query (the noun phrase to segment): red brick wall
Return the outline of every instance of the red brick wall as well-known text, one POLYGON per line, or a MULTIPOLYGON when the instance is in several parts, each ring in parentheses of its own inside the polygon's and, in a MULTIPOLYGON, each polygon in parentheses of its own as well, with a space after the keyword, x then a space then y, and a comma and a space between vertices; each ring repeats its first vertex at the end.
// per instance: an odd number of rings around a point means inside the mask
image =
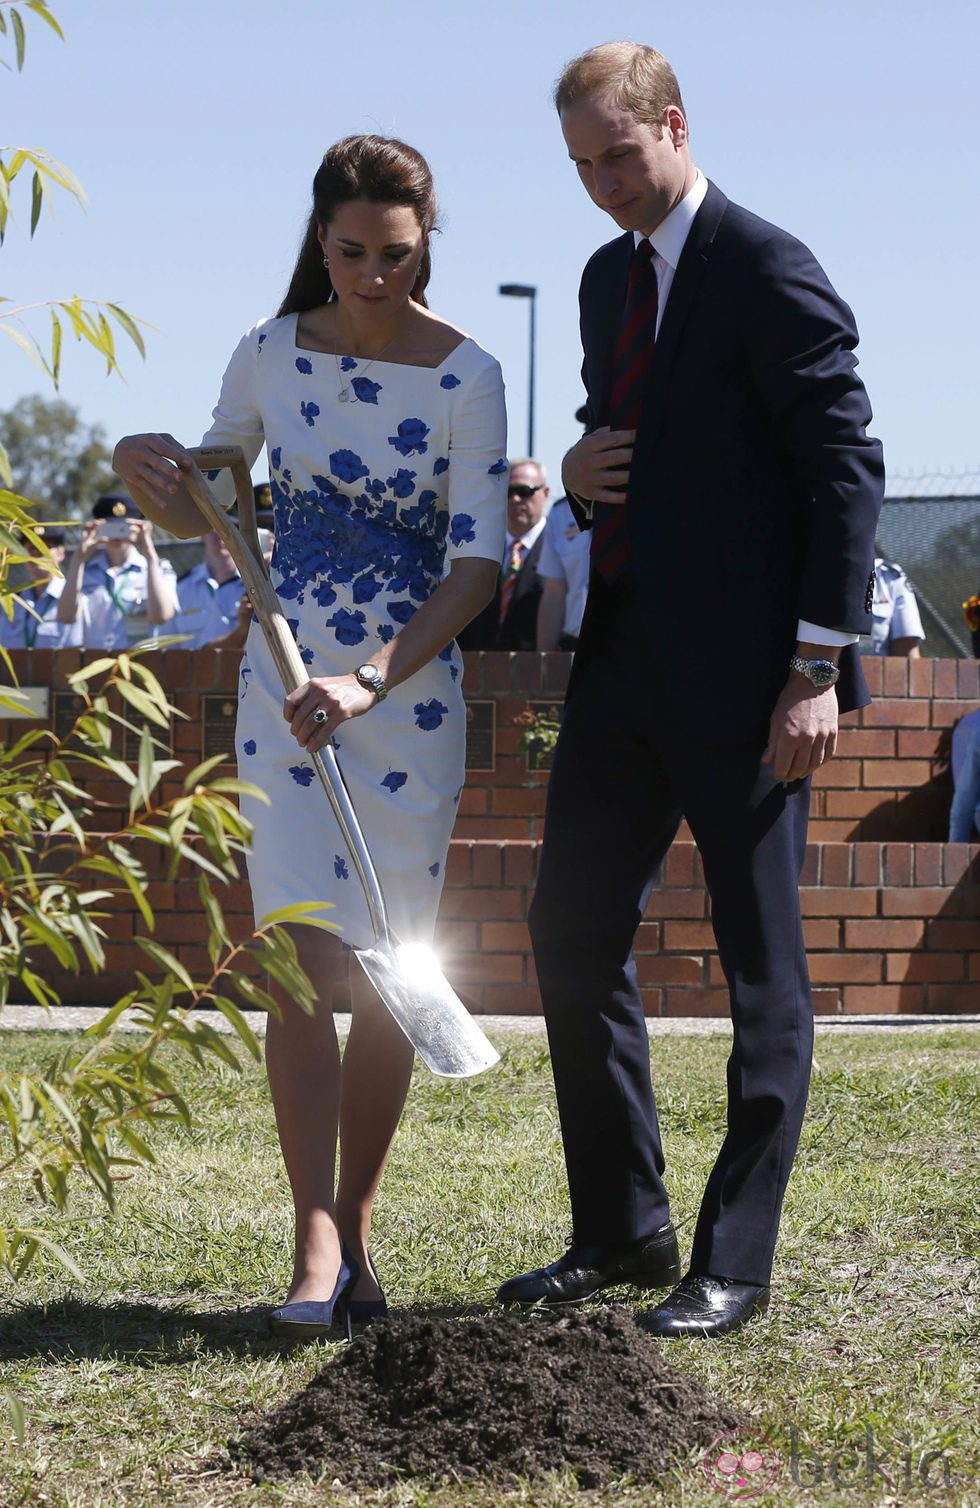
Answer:
MULTIPOLYGON (((951 792, 946 749, 949 731, 958 719, 980 702, 977 661, 864 658, 865 671, 874 700, 871 706, 843 718, 837 756, 814 779, 810 834, 814 840, 943 840, 946 836, 951 792)), ((526 759, 516 753, 521 729, 514 721, 530 702, 561 702, 570 658, 563 655, 475 654, 466 656, 465 689, 469 700, 493 699, 496 705, 496 768, 491 772, 470 772, 461 802, 457 838, 541 838, 547 776, 528 772, 526 759)))
MULTIPOLYGON (((980 701, 977 663, 938 660, 911 662, 874 659, 865 661, 876 703, 844 720, 838 756, 816 779, 810 845, 801 895, 817 1008, 821 1012, 980 1011, 980 849, 943 843, 950 799, 941 746, 953 723, 980 701)), ((494 771, 469 773, 450 857, 439 929, 448 974, 474 1011, 536 1012, 539 1006, 525 923, 539 849, 547 775, 530 772, 516 749, 520 731, 514 720, 531 701, 561 704, 569 656, 467 655, 465 687, 468 699, 495 703, 494 771)), ((636 954, 646 1008, 651 1015, 726 1015, 727 997, 714 948, 698 854, 683 829, 640 930, 636 954)), ((152 662, 184 718, 174 722, 174 754, 188 766, 202 758, 201 698, 207 691, 237 695, 238 655, 216 651, 169 650, 152 662)), ((195 973, 205 967, 204 926, 193 876, 165 883, 160 856, 148 895, 157 913, 157 936, 195 973)), ((148 963, 132 939, 140 918, 123 906, 106 923, 108 968, 100 977, 51 974, 66 1002, 110 1003, 131 986, 133 970, 148 963)), ((77 651, 19 651, 12 655, 21 683, 62 689, 83 658, 77 651)), ((220 895, 237 937, 252 928, 247 885, 238 882, 220 895)), ((116 782, 105 782, 98 792, 109 808, 123 808, 123 794, 116 782)), ((167 780, 163 795, 176 794, 184 774, 180 769, 167 780)), ((5 741, 24 729, 21 723, 0 728, 5 741)))
MULTIPOLYGON (((816 842, 809 845, 802 878, 801 903, 816 1009, 819 1013, 980 1012, 980 844, 816 842)), ((440 943, 449 976, 473 1010, 520 1014, 540 1011, 525 919, 533 889, 540 844, 534 841, 454 841, 441 914, 440 943)), ((727 991, 714 946, 699 854, 692 842, 677 842, 669 854, 661 886, 654 890, 636 941, 638 974, 647 1015, 727 1016, 727 991)))

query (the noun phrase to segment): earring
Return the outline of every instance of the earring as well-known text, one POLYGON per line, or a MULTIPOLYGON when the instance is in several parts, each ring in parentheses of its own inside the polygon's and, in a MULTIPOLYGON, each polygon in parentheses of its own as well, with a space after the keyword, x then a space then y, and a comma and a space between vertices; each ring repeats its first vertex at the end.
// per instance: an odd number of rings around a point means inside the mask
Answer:
POLYGON ((329 268, 329 261, 328 257, 324 254, 323 260, 323 264, 324 268, 329 268))

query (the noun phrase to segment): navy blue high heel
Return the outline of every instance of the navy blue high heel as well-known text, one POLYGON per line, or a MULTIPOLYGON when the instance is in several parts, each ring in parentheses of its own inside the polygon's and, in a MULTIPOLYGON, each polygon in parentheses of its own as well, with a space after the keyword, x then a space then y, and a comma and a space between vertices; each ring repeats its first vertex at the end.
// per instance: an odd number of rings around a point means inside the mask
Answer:
POLYGON ((277 1338, 299 1341, 325 1336, 337 1324, 344 1324, 348 1341, 352 1339, 352 1323, 350 1293, 360 1277, 360 1266, 346 1249, 342 1248, 340 1269, 332 1295, 328 1301, 305 1301, 283 1305, 271 1311, 267 1318, 268 1329, 277 1338))
MULTIPOLYGON (((389 1311, 383 1292, 378 1300, 358 1300, 351 1298, 348 1302, 348 1317, 350 1325, 366 1325, 387 1316, 389 1311)), ((368 1252, 368 1261, 371 1271, 380 1287, 380 1281, 371 1255, 368 1252)))

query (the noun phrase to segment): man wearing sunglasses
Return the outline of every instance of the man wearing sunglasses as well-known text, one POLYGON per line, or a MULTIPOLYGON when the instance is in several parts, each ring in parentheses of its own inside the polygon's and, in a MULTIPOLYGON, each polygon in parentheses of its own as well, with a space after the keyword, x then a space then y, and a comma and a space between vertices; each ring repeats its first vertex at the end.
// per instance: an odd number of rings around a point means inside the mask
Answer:
POLYGON ((533 651, 536 647, 537 619, 543 584, 538 572, 550 494, 545 468, 536 459, 524 458, 511 462, 507 504, 507 535, 498 586, 494 599, 458 637, 459 646, 465 650, 533 651))

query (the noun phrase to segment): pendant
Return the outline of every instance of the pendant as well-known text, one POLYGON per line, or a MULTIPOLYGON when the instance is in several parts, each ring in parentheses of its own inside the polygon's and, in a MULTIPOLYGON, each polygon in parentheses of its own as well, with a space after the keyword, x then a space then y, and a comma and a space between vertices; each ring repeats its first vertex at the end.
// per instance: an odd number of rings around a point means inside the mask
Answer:
POLYGON ((338 395, 338 401, 344 403, 349 402, 349 389, 345 387, 341 389, 338 395))

